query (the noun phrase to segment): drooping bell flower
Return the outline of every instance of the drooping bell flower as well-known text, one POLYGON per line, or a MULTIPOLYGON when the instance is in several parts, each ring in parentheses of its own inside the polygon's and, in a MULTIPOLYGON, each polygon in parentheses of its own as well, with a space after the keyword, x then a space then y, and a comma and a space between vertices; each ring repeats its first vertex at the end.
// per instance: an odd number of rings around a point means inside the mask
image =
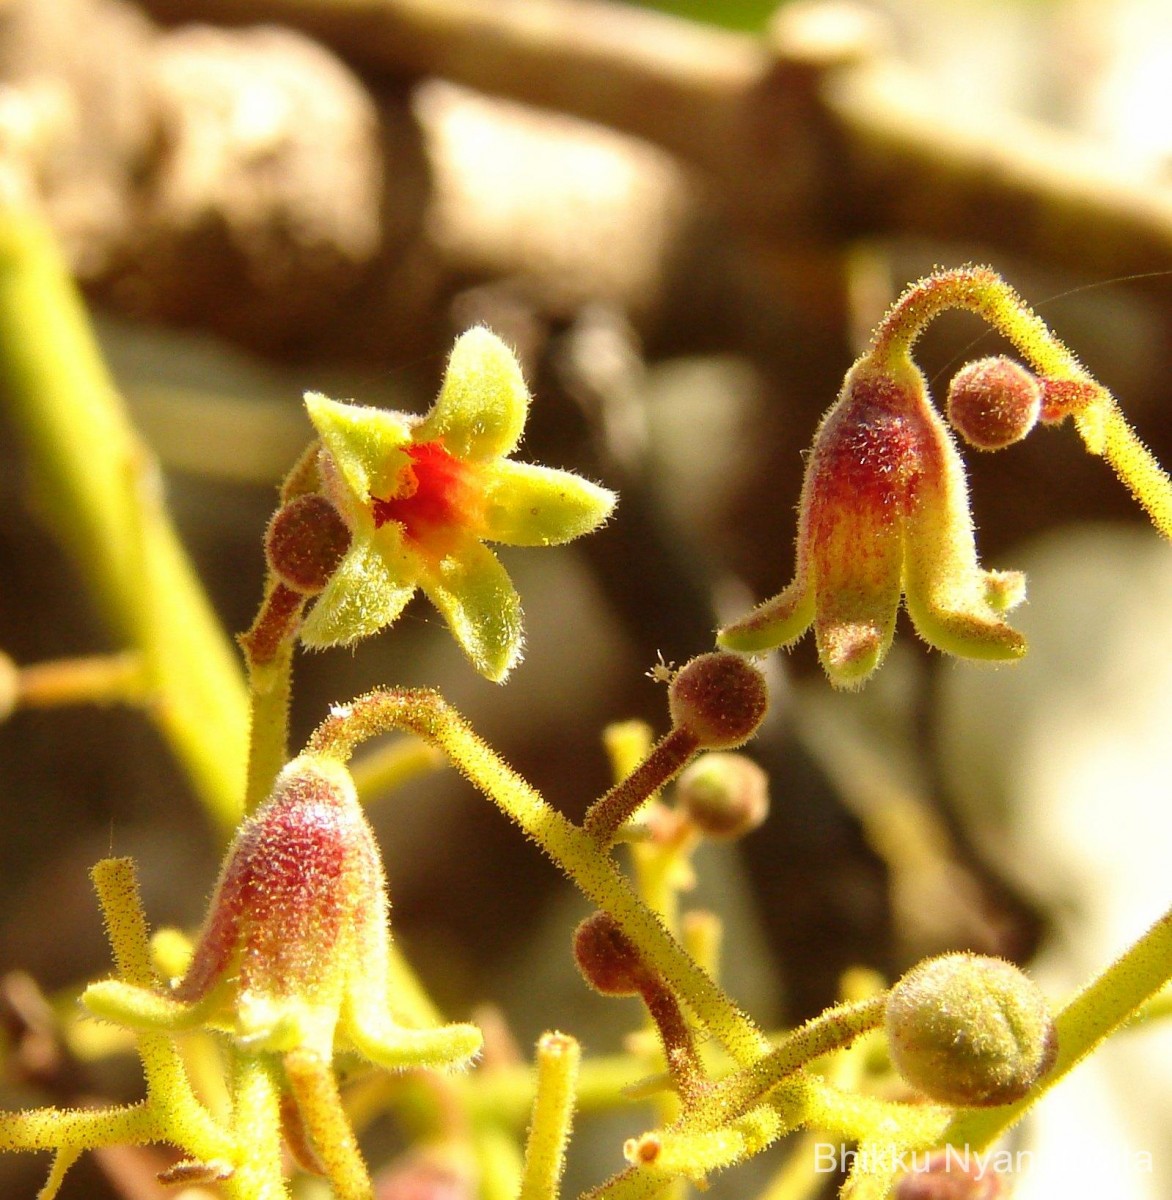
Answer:
POLYGON ((801 496, 795 578, 786 589, 719 633, 719 644, 736 651, 760 651, 793 643, 813 624, 821 663, 835 685, 856 688, 877 668, 890 646, 902 596, 917 632, 933 646, 959 656, 993 660, 1017 659, 1025 652, 1025 639, 1000 616, 1024 598, 1024 578, 1019 573, 982 570, 978 563, 965 474, 952 435, 931 403, 923 375, 904 352, 865 355, 849 371, 837 401, 821 420, 807 465, 801 496))
POLYGON ((166 994, 114 980, 91 985, 82 998, 91 1011, 132 1027, 176 1030, 202 1025, 228 1030, 243 1050, 272 1053, 307 1052, 328 1064, 337 1049, 349 1049, 387 1068, 463 1066, 480 1049, 481 1035, 473 1025, 453 1025, 430 1029, 405 1028, 396 1022, 388 981, 389 904, 381 857, 346 768, 331 760, 304 754, 284 767, 268 800, 241 826, 227 854, 188 969, 166 994))

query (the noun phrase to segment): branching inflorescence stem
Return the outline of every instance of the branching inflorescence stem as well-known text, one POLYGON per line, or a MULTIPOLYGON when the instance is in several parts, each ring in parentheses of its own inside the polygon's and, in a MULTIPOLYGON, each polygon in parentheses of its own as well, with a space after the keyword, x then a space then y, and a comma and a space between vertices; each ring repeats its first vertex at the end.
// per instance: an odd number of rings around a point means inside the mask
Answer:
POLYGON ((394 730, 407 730, 437 746, 476 787, 494 801, 599 907, 610 913, 646 956, 650 966, 676 991, 719 1042, 743 1065, 754 1061, 769 1048, 763 1033, 694 962, 637 895, 613 861, 599 847, 594 838, 554 809, 522 778, 505 764, 437 693, 428 690, 379 689, 335 709, 312 736, 305 752, 345 762, 360 742, 394 730))
POLYGON ((1172 540, 1172 481, 1128 424, 1110 391, 1097 382, 1010 285, 989 267, 971 266, 934 273, 907 290, 888 312, 875 331, 868 354, 884 361, 906 356, 927 325, 944 312, 957 308, 975 313, 1004 335, 1034 367, 1057 410, 1055 416, 1070 414, 1089 452, 1105 458, 1163 536, 1172 540))

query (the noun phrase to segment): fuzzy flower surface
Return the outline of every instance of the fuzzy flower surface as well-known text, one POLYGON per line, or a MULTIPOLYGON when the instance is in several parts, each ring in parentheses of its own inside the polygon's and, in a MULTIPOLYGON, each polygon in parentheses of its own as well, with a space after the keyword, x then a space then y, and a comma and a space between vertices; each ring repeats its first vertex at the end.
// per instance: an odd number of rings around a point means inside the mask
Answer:
POLYGON ((880 664, 892 642, 897 613, 902 597, 917 631, 932 646, 958 656, 990 660, 1017 659, 1025 652, 1025 638, 1002 620, 1002 614, 1025 597, 1024 578, 1019 573, 982 570, 978 562, 964 470, 954 440, 928 397, 925 379, 908 356, 863 356, 848 373, 838 400, 822 419, 808 463, 801 495, 795 578, 787 588, 717 634, 720 645, 751 653, 791 644, 813 625, 821 663, 835 686, 859 687, 880 664))
POLYGON ((132 1027, 176 1030, 203 1025, 229 1032, 242 1050, 254 1052, 307 1052, 326 1063, 340 1047, 388 1068, 464 1066, 479 1049, 481 1038, 475 1026, 453 1025, 430 1029, 404 1028, 395 1021, 388 966, 389 903, 381 857, 347 771, 339 764, 306 755, 292 761, 281 773, 268 800, 240 828, 227 855, 188 969, 166 994, 114 980, 91 985, 82 1000, 93 1013, 132 1027))
POLYGON ((419 587, 429 597, 478 672, 499 682, 520 659, 523 643, 522 608, 509 576, 486 542, 525 546, 559 545, 599 527, 614 509, 614 494, 572 473, 516 461, 510 457, 521 439, 530 398, 516 357, 501 340, 485 328, 473 328, 456 340, 436 404, 425 417, 337 402, 311 392, 305 401, 322 446, 319 464, 325 491, 350 528, 351 546, 301 627, 301 641, 310 648, 349 644, 394 622, 419 587))

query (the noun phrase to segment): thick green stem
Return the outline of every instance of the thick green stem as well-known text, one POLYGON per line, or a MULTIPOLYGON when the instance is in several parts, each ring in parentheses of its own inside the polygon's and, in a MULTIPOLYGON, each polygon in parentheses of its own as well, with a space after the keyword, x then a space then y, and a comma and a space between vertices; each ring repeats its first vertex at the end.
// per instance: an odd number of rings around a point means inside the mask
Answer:
POLYGON ((15 427, 26 443, 41 509, 50 517, 58 537, 74 557, 117 640, 141 653, 151 700, 150 711, 190 775, 207 810, 225 836, 236 826, 240 812, 246 741, 246 702, 239 665, 207 602, 166 514, 155 463, 133 432, 94 339, 83 306, 47 229, 31 214, 9 210, 0 215, 0 373, 15 427))
POLYGON ((249 667, 250 728, 245 813, 252 814, 269 795, 277 775, 288 759, 288 729, 292 676, 293 641, 282 642, 271 661, 261 670, 249 667))
POLYGON ((558 1033, 546 1033, 539 1041, 537 1051, 538 1078, 525 1154, 524 1168, 519 1196, 521 1200, 557 1200, 558 1189, 565 1163, 565 1153, 571 1128, 581 1048, 574 1038, 558 1033))
POLYGON ((232 1196, 245 1200, 288 1200, 289 1193, 283 1182, 283 1143, 281 1127, 280 1096, 281 1089, 276 1065, 271 1056, 244 1053, 233 1048, 232 1053, 232 1077, 233 1127, 243 1150, 233 1174, 224 1186, 232 1196))

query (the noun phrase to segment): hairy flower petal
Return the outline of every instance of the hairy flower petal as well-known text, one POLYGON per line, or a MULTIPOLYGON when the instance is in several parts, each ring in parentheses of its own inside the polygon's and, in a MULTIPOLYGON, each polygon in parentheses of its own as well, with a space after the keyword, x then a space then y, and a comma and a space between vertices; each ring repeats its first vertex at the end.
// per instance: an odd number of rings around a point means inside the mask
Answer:
POLYGON ((493 465, 486 478, 485 535, 487 540, 513 545, 536 546, 561 544, 594 530, 608 518, 616 501, 615 494, 570 472, 524 463, 501 461, 493 465))
POLYGON ((404 582, 392 576, 388 561, 376 543, 368 540, 356 543, 347 554, 308 614, 300 631, 301 642, 312 649, 347 644, 375 633, 398 617, 416 590, 414 579, 404 582))
POLYGON ((422 588, 444 617, 461 647, 479 672, 494 682, 501 682, 520 658, 523 645, 522 616, 520 601, 506 571, 494 554, 479 542, 470 540, 460 551, 429 567, 420 579, 422 588))
POLYGON ((458 457, 478 461, 507 455, 515 449, 520 440, 528 412, 529 394, 516 357, 500 338, 484 327, 476 327, 460 336, 453 347, 440 393, 435 405, 416 431, 416 440, 420 442, 442 439, 449 452, 458 457))
POLYGON ((367 497, 394 491, 397 478, 408 459, 395 451, 404 451, 412 439, 412 422, 404 414, 378 408, 334 401, 318 393, 310 392, 305 395, 306 410, 322 443, 351 494, 364 503, 367 497))

